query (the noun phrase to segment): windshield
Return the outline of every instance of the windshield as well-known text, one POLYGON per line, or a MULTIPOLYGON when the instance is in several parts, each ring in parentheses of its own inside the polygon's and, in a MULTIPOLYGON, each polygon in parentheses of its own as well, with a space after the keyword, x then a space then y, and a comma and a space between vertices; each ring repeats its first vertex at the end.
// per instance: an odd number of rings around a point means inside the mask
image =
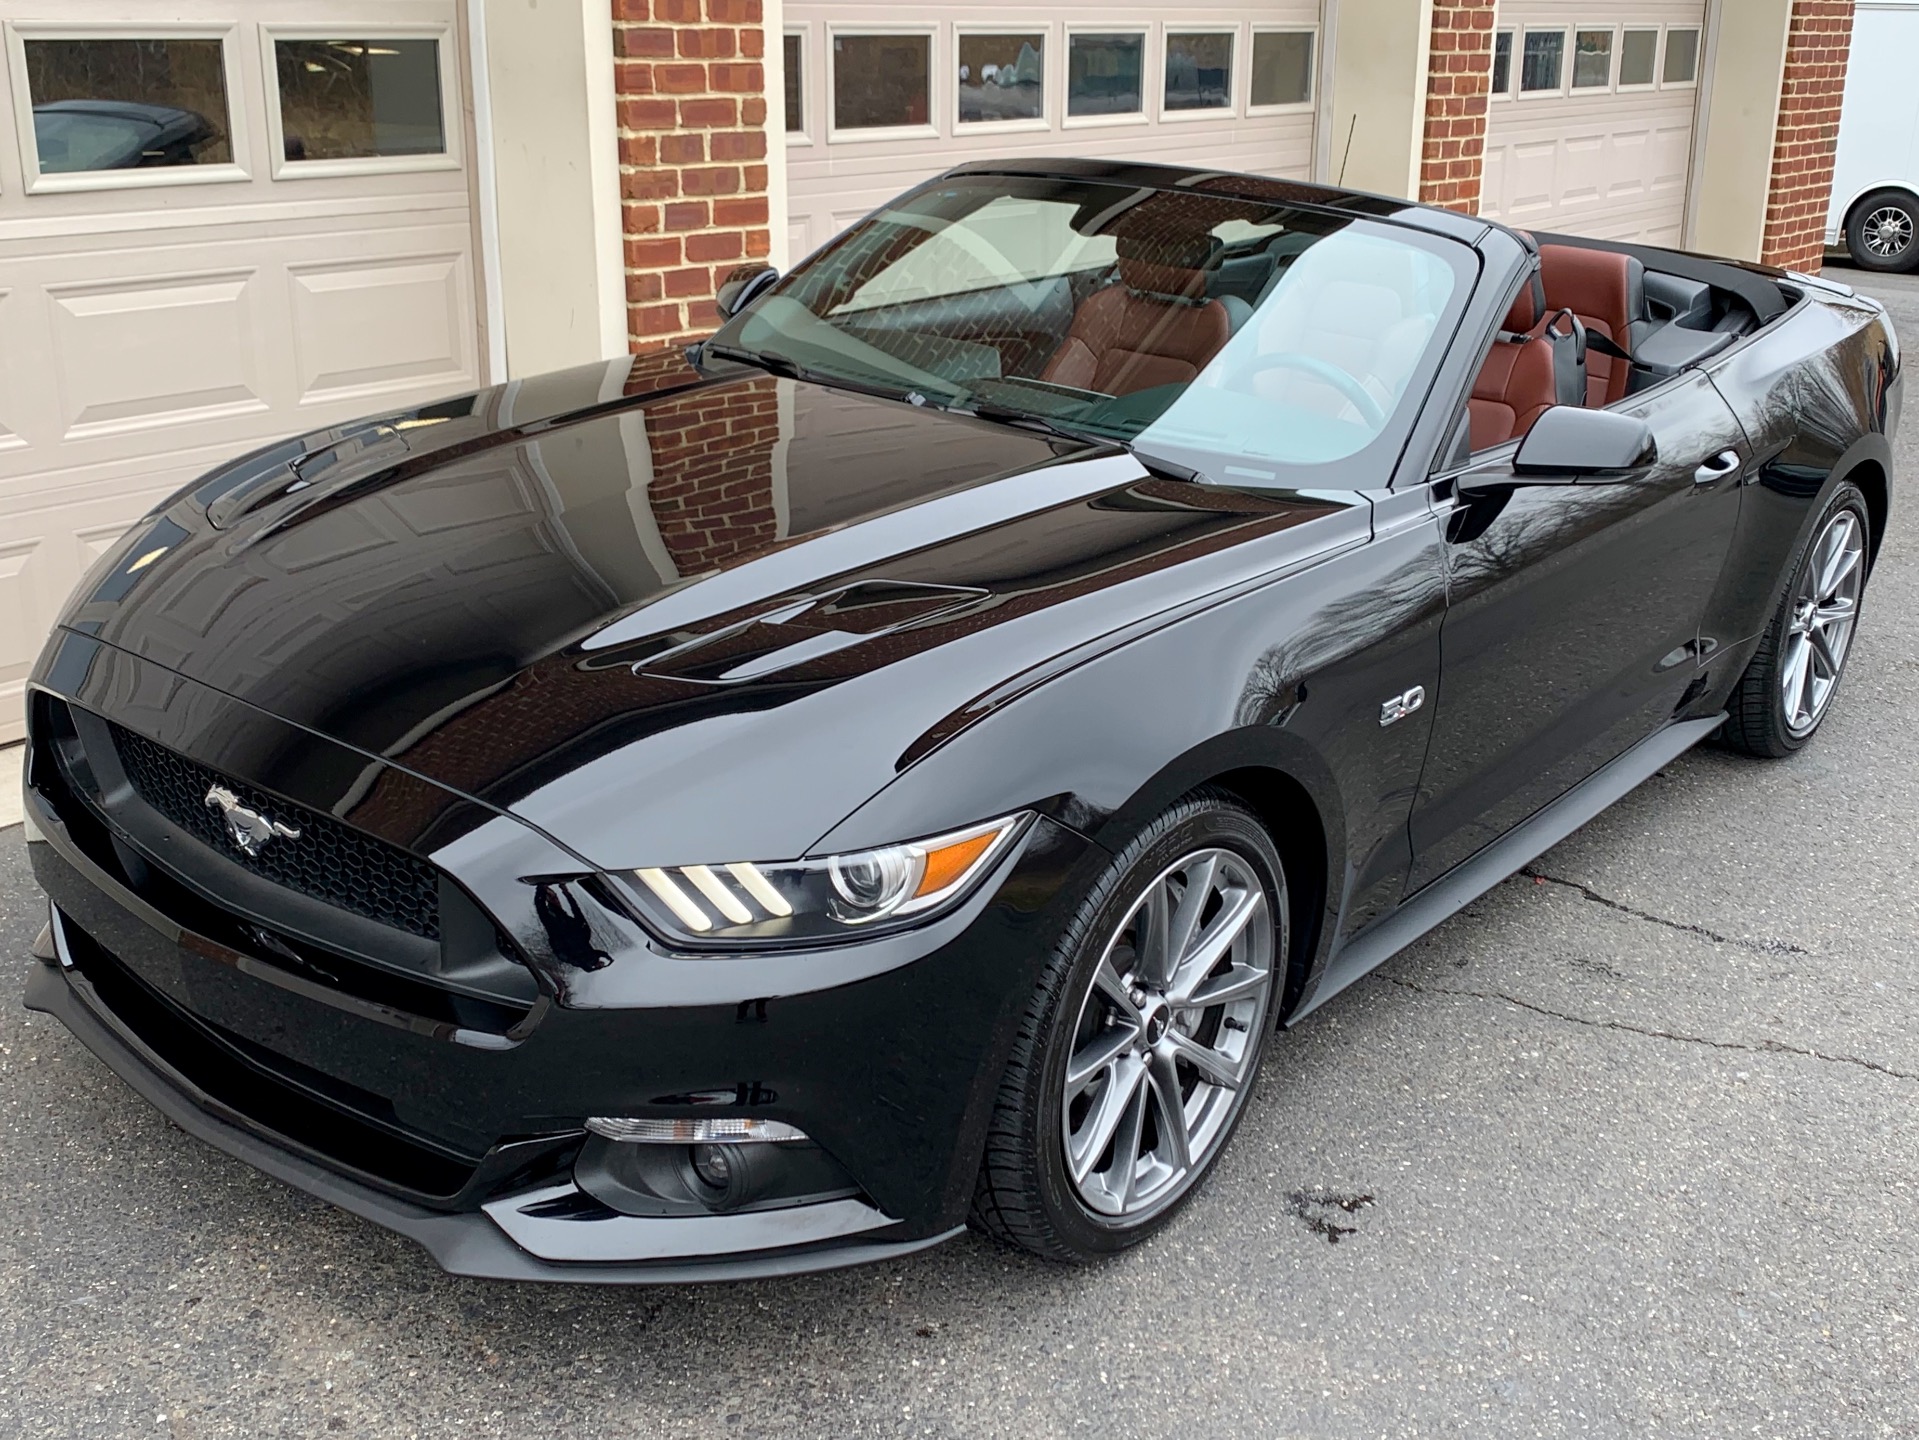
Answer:
POLYGON ((848 231, 718 332, 708 351, 994 418, 1030 421, 1180 459, 1208 478, 1240 484, 1303 482, 1281 468, 1326 465, 1399 439, 1463 306, 1473 259, 1465 246, 1377 221, 1211 194, 1066 179, 980 175, 939 180, 908 194, 848 231))

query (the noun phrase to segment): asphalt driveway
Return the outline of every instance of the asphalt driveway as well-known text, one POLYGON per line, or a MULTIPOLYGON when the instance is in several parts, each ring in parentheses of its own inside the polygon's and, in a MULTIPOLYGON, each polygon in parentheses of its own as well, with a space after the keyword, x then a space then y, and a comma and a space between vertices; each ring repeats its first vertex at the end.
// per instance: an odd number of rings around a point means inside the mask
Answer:
MULTIPOLYGON (((830 1276, 691 1290, 572 1290, 449 1280, 409 1244, 260 1176, 172 1129, 50 1020, 0 1005, 0 1436, 1191 1435, 1605 1435, 1919 1436, 1919 519, 1919 421, 1909 420, 1899 450, 1903 502, 1871 590, 1846 686, 1817 744, 1783 764, 1698 750, 1277 1043, 1224 1168, 1168 1233, 1097 1271, 1051 1269, 970 1238, 904 1262, 830 1276)), ((0 832, 0 944, 15 995, 40 913, 13 829, 0 832)), ((1863 284, 1890 300, 1904 335, 1919 341, 1919 278, 1863 284)))

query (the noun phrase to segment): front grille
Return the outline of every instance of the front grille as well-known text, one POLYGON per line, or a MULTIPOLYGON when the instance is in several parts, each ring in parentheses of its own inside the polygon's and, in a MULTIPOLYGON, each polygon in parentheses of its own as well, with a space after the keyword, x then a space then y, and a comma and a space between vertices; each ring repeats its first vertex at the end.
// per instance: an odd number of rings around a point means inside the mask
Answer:
POLYGON ((204 844, 264 878, 337 907, 430 940, 440 939, 438 871, 429 863, 320 812, 280 800, 205 767, 114 723, 109 724, 119 759, 135 792, 146 805, 204 844), (299 838, 275 841, 255 856, 244 855, 231 841, 220 813, 204 802, 209 789, 217 784, 232 792, 242 804, 299 829, 299 838))

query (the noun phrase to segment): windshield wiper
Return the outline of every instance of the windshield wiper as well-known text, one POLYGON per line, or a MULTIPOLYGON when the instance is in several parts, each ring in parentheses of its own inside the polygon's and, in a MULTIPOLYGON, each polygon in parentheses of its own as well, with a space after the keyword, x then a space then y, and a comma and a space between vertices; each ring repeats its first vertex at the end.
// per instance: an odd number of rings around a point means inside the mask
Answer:
POLYGON ((1113 437, 1075 428, 1038 414, 1008 406, 977 400, 972 400, 952 406, 954 413, 970 415, 980 419, 1038 430, 1073 442, 1101 448, 1123 448, 1123 442, 1113 437))
POLYGON ((1134 446, 1128 446, 1129 452, 1155 477, 1184 483, 1215 484, 1199 469, 1157 455, 1134 446))
POLYGON ((702 348, 702 358, 709 356, 751 366, 782 378, 846 390, 883 399, 921 404, 932 403, 912 387, 889 386, 855 379, 809 367, 777 351, 753 350, 708 342, 702 348))
POLYGON ((1123 440, 1064 425, 1047 417, 1005 406, 977 401, 963 408, 956 407, 956 413, 971 414, 979 418, 1022 427, 1038 429, 1061 438, 1104 449, 1125 449, 1155 477, 1186 483, 1209 483, 1203 473, 1194 468, 1160 456, 1123 440))

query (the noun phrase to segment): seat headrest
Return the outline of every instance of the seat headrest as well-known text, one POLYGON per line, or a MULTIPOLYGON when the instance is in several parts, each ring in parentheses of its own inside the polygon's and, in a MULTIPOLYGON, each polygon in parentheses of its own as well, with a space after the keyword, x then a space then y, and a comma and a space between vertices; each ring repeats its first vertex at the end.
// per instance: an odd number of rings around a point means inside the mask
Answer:
POLYGON ((1604 318, 1609 324, 1628 323, 1644 317, 1643 266, 1637 259, 1617 252, 1574 246, 1548 244, 1540 246, 1541 266, 1548 303, 1555 309, 1569 309, 1579 315, 1604 318))
POLYGON ((1211 237, 1202 232, 1196 235, 1189 232, 1168 234, 1121 234, 1115 239, 1121 281, 1130 289, 1156 295, 1193 299, 1205 290, 1206 269, 1213 252, 1211 237))

